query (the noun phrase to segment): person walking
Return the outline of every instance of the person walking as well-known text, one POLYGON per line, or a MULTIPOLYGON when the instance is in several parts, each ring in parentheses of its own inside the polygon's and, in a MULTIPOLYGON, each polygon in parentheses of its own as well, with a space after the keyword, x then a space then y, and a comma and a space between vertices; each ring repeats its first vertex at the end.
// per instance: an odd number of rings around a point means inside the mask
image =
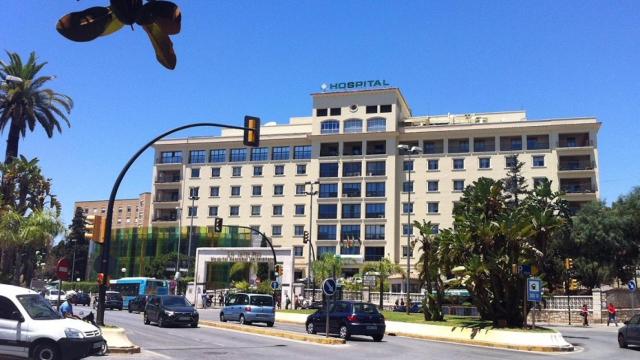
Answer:
POLYGON ((581 309, 580 314, 583 318, 583 325, 584 327, 588 327, 589 326, 588 319, 589 312, 588 308, 586 304, 583 304, 582 308, 581 309))
POLYGON ((609 303, 608 308, 608 317, 607 326, 609 326, 610 322, 613 321, 616 327, 618 327, 617 316, 616 318, 617 312, 617 310, 615 306, 611 303, 609 303))

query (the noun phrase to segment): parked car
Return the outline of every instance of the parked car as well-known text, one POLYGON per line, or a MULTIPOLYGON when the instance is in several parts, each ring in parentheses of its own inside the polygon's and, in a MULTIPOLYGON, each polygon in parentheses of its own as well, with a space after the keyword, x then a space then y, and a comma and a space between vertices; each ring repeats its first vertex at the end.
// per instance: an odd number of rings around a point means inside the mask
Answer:
POLYGON ((0 284, 0 358, 22 358, 58 360, 63 359, 76 359, 102 353, 106 347, 106 343, 99 328, 86 321, 69 318, 64 318, 39 294, 31 290, 15 286, 0 284))
MULTIPOLYGON (((355 301, 339 301, 331 305, 329 313, 329 333, 338 334, 340 338, 347 340, 353 335, 358 335, 371 336, 376 343, 383 339, 386 328, 384 316, 379 312, 374 304, 355 301)), ((305 326, 308 333, 313 334, 319 332, 324 333, 326 328, 326 308, 323 308, 308 316, 305 326)))
POLYGON ((58 305, 66 300, 66 296, 64 291, 61 291, 57 289, 51 288, 52 289, 47 289, 45 293, 45 299, 49 301, 53 306, 58 306, 58 305))
POLYGON ((147 325, 153 322, 157 323, 159 327, 163 327, 171 325, 176 325, 187 324, 194 328, 198 326, 199 316, 198 312, 193 306, 184 296, 170 295, 154 295, 148 297, 144 312, 144 324, 147 325))
POLYGON ((618 330, 618 343, 621 348, 626 348, 630 345, 640 345, 640 315, 635 315, 629 320, 624 322, 624 326, 618 330))
POLYGON ((147 301, 148 295, 139 295, 129 301, 128 308, 128 312, 130 313, 135 311, 136 312, 144 312, 147 301))
MULTIPOLYGON (((418 301, 414 302, 412 302, 411 305, 410 310, 409 308, 410 313, 418 313, 422 312, 422 303, 418 301)), ((406 312, 406 306, 404 305, 397 305, 399 306, 394 306, 393 311, 396 312, 406 312)))
POLYGON ((256 322, 266 323, 267 327, 273 327, 275 320, 275 311, 274 300, 271 295, 259 294, 250 294, 241 293, 229 295, 223 308, 220 313, 220 321, 225 322, 229 320, 236 320, 243 324, 250 324, 256 322))
POLYGON ((91 299, 89 295, 90 294, 82 293, 77 293, 73 296, 72 301, 73 305, 84 305, 89 306, 91 303, 91 299))
MULTIPOLYGON (((123 301, 122 297, 119 292, 111 291, 107 291, 105 295, 105 309, 111 309, 111 310, 115 309, 122 310, 123 308, 123 301)), ((98 295, 94 299, 93 308, 97 310, 98 302, 98 295)))

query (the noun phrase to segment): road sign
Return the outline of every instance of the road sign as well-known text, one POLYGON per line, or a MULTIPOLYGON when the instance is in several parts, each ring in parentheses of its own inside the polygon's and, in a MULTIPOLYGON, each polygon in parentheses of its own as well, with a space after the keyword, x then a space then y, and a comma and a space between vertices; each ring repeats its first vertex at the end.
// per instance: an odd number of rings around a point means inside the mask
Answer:
POLYGON ((325 295, 330 296, 334 295, 335 292, 337 287, 336 285, 336 281, 335 280, 331 278, 326 278, 328 279, 325 279, 322 285, 323 291, 325 295))
POLYGON ((363 278, 363 285, 366 286, 375 286, 376 280, 376 276, 372 275, 365 275, 363 278))
POLYGON ((276 281, 272 281, 271 284, 271 288, 274 290, 276 290, 280 287, 280 283, 276 281))
POLYGON ((635 282, 634 280, 630 280, 627 285, 630 292, 635 292, 637 287, 635 282))
POLYGON ((58 278, 58 279, 63 280, 65 281, 69 279, 69 277, 71 270, 71 262, 67 259, 63 258, 58 261, 56 267, 56 274, 58 278))
POLYGON ((526 265, 526 264, 524 265, 519 265, 518 270, 519 273, 524 276, 528 276, 531 275, 531 265, 526 265))
POLYGON ((527 280, 527 289, 528 287, 527 296, 527 300, 529 301, 536 302, 540 302, 542 299, 542 283, 540 279, 538 278, 530 278, 528 279, 527 280))

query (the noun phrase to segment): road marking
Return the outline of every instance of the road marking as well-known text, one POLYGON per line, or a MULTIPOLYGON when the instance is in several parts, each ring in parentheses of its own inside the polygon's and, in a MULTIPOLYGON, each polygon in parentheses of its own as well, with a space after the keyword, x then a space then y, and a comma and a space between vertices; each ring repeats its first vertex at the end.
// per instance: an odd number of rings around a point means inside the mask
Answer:
POLYGON ((144 350, 143 348, 142 353, 145 354, 143 353, 148 353, 154 356, 160 357, 166 359, 172 359, 172 357, 162 354, 149 350, 144 350))

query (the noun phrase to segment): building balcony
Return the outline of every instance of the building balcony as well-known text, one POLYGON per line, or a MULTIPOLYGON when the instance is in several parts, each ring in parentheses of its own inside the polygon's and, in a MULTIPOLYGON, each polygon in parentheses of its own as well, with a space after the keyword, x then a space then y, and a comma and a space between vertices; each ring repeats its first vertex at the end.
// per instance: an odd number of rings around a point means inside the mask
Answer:
POLYGON ((161 174, 156 177, 155 182, 156 183, 160 184, 169 183, 176 183, 181 181, 181 177, 180 174, 164 175, 161 174))
POLYGON ((594 145, 593 140, 591 140, 588 133, 576 133, 574 134, 560 134, 556 147, 561 148, 591 147, 594 145))
POLYGON ((591 161, 563 161, 561 160, 559 164, 558 171, 576 171, 591 170, 595 169, 595 162, 591 161))
POLYGON ((182 157, 180 156, 173 156, 171 157, 162 157, 156 158, 156 164, 165 164, 172 165, 170 164, 177 165, 182 164, 182 157))
POLYGON ((179 196, 159 196, 154 199, 155 204, 156 203, 169 203, 181 201, 179 196))
POLYGON ((173 215, 175 216, 159 216, 152 218, 152 222, 176 222, 178 221, 177 216, 173 215))

